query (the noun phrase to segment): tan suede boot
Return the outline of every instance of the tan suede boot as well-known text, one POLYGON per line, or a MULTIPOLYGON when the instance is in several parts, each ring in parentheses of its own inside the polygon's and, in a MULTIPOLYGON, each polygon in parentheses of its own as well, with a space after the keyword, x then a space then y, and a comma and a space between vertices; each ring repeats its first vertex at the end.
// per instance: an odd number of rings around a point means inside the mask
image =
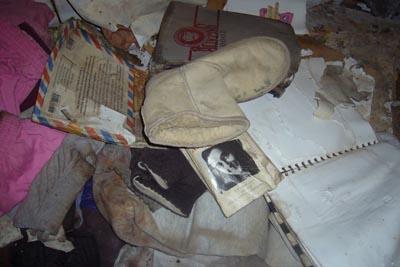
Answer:
POLYGON ((277 39, 266 37, 255 37, 240 41, 178 68, 166 71, 152 77, 146 87, 146 95, 142 110, 145 132, 150 141, 157 144, 182 147, 197 147, 213 145, 235 138, 248 129, 249 123, 236 102, 249 100, 267 92, 284 81, 288 74, 290 62, 289 52, 285 45, 277 39))
POLYGON ((145 102, 142 108, 142 114, 145 126, 145 132, 150 141, 157 144, 182 147, 200 147, 214 144, 229 140, 239 135, 248 129, 249 123, 233 98, 227 93, 225 83, 219 75, 215 75, 218 71, 213 64, 199 62, 191 63, 176 69, 166 71, 152 78, 147 85, 145 102))
POLYGON ((241 40, 203 57, 193 62, 205 62, 215 64, 227 87, 229 92, 237 102, 244 102, 257 97, 270 91, 285 81, 288 76, 289 68, 291 63, 289 50, 283 42, 275 38, 260 36, 241 40))

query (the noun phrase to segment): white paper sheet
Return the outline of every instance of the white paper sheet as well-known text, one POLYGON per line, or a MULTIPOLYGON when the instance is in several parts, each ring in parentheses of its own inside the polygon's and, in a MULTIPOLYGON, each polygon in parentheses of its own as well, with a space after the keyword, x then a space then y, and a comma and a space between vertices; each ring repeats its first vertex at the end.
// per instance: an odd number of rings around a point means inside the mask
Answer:
POLYGON ((259 16, 264 14, 267 10, 268 5, 275 7, 275 3, 279 3, 279 13, 282 21, 290 22, 290 23, 294 29, 296 34, 307 34, 308 32, 305 24, 306 22, 306 0, 228 0, 223 10, 234 12, 247 14, 259 16))
POLYGON ((314 59, 310 60, 302 60, 299 69, 293 81, 281 98, 275 98, 271 95, 267 94, 254 100, 239 104, 251 123, 249 133, 264 152, 281 172, 300 169, 322 161, 348 150, 377 142, 373 129, 367 121, 357 112, 355 107, 349 106, 336 106, 332 119, 324 120, 313 116, 317 106, 314 96, 318 87, 309 69, 322 68, 322 73, 325 66, 323 60, 314 59))
POLYGON ((400 150, 386 143, 381 143, 366 148, 351 152, 288 177, 281 182, 276 189, 270 192, 270 196, 289 224, 296 233, 301 242, 318 266, 335 267, 374 266, 400 266, 400 248, 399 244, 400 224, 400 150))

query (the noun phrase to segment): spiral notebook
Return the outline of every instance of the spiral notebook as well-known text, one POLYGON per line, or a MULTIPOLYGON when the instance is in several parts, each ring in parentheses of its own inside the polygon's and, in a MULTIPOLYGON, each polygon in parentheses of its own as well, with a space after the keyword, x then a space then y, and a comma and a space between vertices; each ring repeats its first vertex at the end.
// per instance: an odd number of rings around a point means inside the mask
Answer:
POLYGON ((320 58, 302 59, 295 78, 282 97, 276 98, 268 94, 251 101, 239 104, 251 124, 248 132, 266 155, 267 155, 282 174, 289 175, 318 163, 354 150, 372 145, 377 143, 377 139, 371 126, 356 109, 355 105, 337 105, 331 119, 319 119, 314 114, 318 105, 315 99, 315 94, 318 88, 318 81, 321 77, 326 63, 320 58))
POLYGON ((375 145, 353 151, 287 177, 272 191, 268 193, 277 210, 282 214, 289 227, 295 232, 298 242, 312 260, 315 266, 334 267, 339 266, 344 267, 361 266, 365 267, 384 266, 400 266, 399 250, 400 246, 398 240, 400 224, 400 197, 398 193, 400 189, 400 148, 386 143, 382 142, 375 145))

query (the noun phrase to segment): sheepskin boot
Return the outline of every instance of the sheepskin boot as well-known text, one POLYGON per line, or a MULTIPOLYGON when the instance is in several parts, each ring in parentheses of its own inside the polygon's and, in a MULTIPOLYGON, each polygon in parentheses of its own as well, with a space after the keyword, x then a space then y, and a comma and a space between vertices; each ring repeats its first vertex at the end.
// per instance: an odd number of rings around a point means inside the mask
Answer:
POLYGON ((267 37, 255 37, 240 41, 225 47, 211 54, 175 69, 165 71, 152 77, 146 87, 146 96, 142 109, 142 113, 146 135, 152 143, 171 146, 186 147, 199 147, 212 145, 233 139, 247 130, 249 126, 249 122, 242 112, 237 103, 254 98, 271 90, 281 83, 287 78, 290 64, 290 58, 288 49, 282 42, 276 39, 267 37))
POLYGON ((207 55, 197 60, 197 62, 206 62, 215 65, 223 79, 227 87, 229 94, 238 102, 244 102, 253 99, 270 91, 286 81, 289 75, 289 70, 291 63, 289 50, 283 42, 274 38, 262 36, 246 39, 236 42, 217 51, 207 55))

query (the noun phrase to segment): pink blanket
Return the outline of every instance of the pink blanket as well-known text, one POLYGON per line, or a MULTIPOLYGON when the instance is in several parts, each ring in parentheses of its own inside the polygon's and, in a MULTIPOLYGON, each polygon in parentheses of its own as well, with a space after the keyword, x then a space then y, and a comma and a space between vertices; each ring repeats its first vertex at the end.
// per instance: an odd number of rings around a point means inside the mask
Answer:
POLYGON ((51 45, 50 38, 47 25, 53 16, 47 5, 25 0, 14 0, 10 1, 0 1, 0 109, 18 115, 20 114, 20 105, 30 93, 35 86, 40 77, 48 57, 47 53, 42 49, 43 43, 46 47, 51 45), (22 23, 28 24, 33 30, 41 42, 42 46, 27 33, 18 27, 22 23))
POLYGON ((0 116, 0 156, 0 193, 0 216, 8 212, 17 204, 24 199, 28 192, 32 181, 52 155, 61 144, 66 134, 62 132, 34 123, 29 120, 22 120, 13 115, 2 112, 0 116))

